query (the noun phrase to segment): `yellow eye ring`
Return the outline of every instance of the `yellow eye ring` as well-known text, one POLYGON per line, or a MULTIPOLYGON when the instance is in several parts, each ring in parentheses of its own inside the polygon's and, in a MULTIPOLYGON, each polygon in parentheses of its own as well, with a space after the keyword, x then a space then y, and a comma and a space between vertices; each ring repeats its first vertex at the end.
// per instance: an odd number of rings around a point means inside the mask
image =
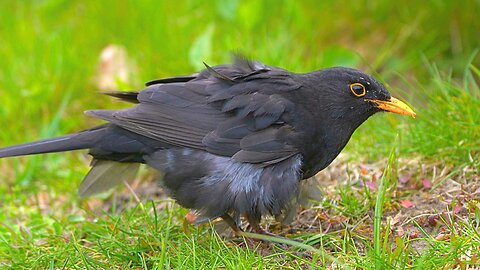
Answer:
POLYGON ((366 90, 364 85, 360 83, 353 83, 351 84, 350 85, 350 89, 353 94, 357 97, 361 97, 365 96, 366 92, 366 90))

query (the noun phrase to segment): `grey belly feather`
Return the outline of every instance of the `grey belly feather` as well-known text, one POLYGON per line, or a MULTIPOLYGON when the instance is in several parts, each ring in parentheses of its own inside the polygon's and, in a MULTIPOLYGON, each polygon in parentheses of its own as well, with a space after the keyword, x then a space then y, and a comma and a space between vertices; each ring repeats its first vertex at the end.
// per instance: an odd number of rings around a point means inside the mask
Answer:
POLYGON ((293 156, 273 166, 262 167, 258 165, 238 162, 228 157, 217 156, 206 152, 182 148, 172 148, 158 151, 143 157, 148 165, 165 173, 160 183, 174 199, 182 206, 198 210, 202 214, 210 218, 215 218, 227 213, 237 216, 244 213, 254 218, 259 218, 264 214, 279 215, 298 190, 298 185, 301 178, 300 170, 302 163, 300 154, 293 156))

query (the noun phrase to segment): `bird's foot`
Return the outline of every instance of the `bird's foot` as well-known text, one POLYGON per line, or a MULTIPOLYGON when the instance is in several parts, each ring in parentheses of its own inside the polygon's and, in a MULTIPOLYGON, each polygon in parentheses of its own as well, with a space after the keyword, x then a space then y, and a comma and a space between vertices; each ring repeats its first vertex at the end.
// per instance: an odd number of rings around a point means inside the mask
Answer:
POLYGON ((269 236, 274 237, 280 237, 284 238, 284 237, 270 232, 264 229, 260 226, 254 226, 253 228, 252 226, 252 231, 255 233, 269 236))
POLYGON ((259 225, 254 223, 250 223, 250 232, 244 232, 240 234, 246 239, 250 239, 254 241, 259 242, 277 247, 283 250, 288 250, 289 246, 288 242, 294 241, 297 242, 302 242, 301 240, 288 238, 282 235, 276 234, 264 229, 259 225))
MULTIPOLYGON (((242 230, 237 224, 233 218, 229 215, 226 214, 221 216, 221 217, 232 229, 236 237, 241 237, 245 245, 251 249, 256 249, 262 246, 267 245, 269 251, 271 247, 275 247, 285 251, 288 251, 292 245, 287 243, 293 241, 300 242, 304 242, 299 239, 291 239, 284 236, 275 234, 264 229, 256 222, 249 222, 250 226, 249 225, 250 232, 242 230)), ((301 252, 293 252, 298 256, 307 258, 311 256, 310 254, 301 252)))

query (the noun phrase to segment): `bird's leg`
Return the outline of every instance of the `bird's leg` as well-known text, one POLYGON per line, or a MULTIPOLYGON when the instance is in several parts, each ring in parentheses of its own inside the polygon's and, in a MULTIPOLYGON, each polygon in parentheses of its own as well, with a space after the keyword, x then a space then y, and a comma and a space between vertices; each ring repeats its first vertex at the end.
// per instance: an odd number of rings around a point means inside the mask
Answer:
POLYGON ((248 215, 246 215, 246 218, 251 228, 254 233, 266 235, 275 237, 279 237, 279 236, 270 232, 269 232, 261 227, 258 220, 248 215))
MULTIPOLYGON (((251 228, 251 230, 255 233, 273 237, 277 238, 281 238, 285 239, 285 237, 277 235, 268 231, 264 229, 260 226, 260 220, 249 215, 245 215, 248 222, 251 228)), ((255 239, 256 241, 260 240, 262 242, 268 244, 272 244, 281 249, 284 250, 288 249, 288 246, 284 244, 275 242, 275 241, 255 239)), ((250 239, 250 241, 254 240, 254 239, 250 239)))
MULTIPOLYGON (((240 228, 235 220, 228 214, 223 214, 221 217, 233 230, 236 236, 242 236, 246 239, 247 245, 254 247, 258 244, 258 240, 265 243, 272 243, 278 247, 282 249, 286 249, 288 247, 282 244, 271 242, 267 240, 263 240, 252 238, 240 228)), ((253 232, 259 234, 270 236, 278 238, 286 238, 269 232, 261 227, 259 223, 259 220, 249 215, 245 215, 246 218, 253 232)))
POLYGON ((189 225, 194 224, 198 217, 195 212, 196 211, 190 210, 184 218, 183 223, 183 229, 184 233, 189 234, 190 234, 190 231, 188 227, 189 225))
MULTIPOLYGON (((254 233, 260 234, 282 239, 287 239, 286 237, 274 234, 262 228, 259 223, 259 220, 251 217, 252 216, 246 215, 245 216, 251 228, 254 233)), ((268 240, 259 240, 264 243, 273 245, 281 249, 282 250, 288 250, 289 246, 286 244, 268 240)), ((295 252, 296 255, 300 257, 304 257, 308 258, 309 256, 311 259, 311 255, 305 252, 295 252)), ((248 238, 247 241, 250 245, 254 247, 255 246, 252 241, 253 239, 248 238)), ((294 241, 301 242, 303 242, 295 239, 293 239, 294 241)))
MULTIPOLYGON (((231 216, 227 214, 223 214, 221 217, 233 230, 236 237, 245 237, 243 230, 239 227, 236 221, 231 216)), ((255 245, 255 240, 247 237, 243 239, 245 239, 245 243, 252 248, 253 248, 257 245, 255 245)))
POLYGON ((220 216, 230 227, 231 227, 237 237, 238 236, 240 235, 242 231, 240 227, 239 227, 237 223, 229 214, 226 213, 220 216))
POLYGON ((198 217, 197 213, 193 210, 191 210, 185 215, 184 220, 189 224, 194 224, 198 218, 198 217))

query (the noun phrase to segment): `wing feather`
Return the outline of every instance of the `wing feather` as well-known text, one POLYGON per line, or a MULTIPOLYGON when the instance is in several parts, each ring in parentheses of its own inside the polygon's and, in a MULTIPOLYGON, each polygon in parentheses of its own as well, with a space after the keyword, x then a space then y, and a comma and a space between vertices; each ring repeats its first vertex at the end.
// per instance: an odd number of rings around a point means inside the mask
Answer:
POLYGON ((150 82, 145 90, 128 94, 110 94, 113 96, 133 100, 134 96, 140 103, 133 107, 121 110, 95 110, 86 112, 86 114, 105 120, 138 134, 177 146, 193 148, 207 151, 214 154, 231 157, 239 161, 267 165, 283 161, 299 152, 288 139, 296 136, 296 131, 289 127, 286 115, 295 111, 295 105, 285 96, 301 87, 293 78, 293 75, 277 68, 268 67, 260 63, 237 58, 236 64, 211 67, 206 64, 206 70, 191 76, 164 79, 150 82))

